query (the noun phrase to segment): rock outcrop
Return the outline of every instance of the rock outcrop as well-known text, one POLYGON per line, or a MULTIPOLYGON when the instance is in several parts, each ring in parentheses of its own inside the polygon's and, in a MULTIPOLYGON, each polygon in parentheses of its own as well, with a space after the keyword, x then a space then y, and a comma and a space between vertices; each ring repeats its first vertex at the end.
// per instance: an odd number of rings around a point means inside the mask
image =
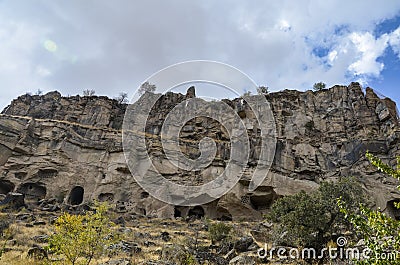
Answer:
MULTIPOLYGON (((367 149, 394 166, 394 157, 400 154, 400 127, 395 103, 389 99, 381 99, 368 87, 365 94, 359 84, 353 83, 348 86, 334 86, 328 90, 303 92, 288 90, 266 95, 275 116, 277 135, 276 155, 271 169, 264 181, 254 192, 248 192, 249 178, 257 162, 257 128, 248 128, 248 134, 252 142, 248 167, 239 183, 223 197, 205 205, 190 207, 176 207, 154 199, 135 182, 126 164, 122 146, 122 123, 127 106, 105 97, 62 97, 57 91, 41 96, 24 95, 13 101, 0 115, 0 194, 15 192, 23 194, 26 203, 55 198, 60 202, 76 205, 95 199, 112 202, 118 212, 128 212, 163 217, 193 216, 226 219, 259 219, 276 198, 303 190, 309 191, 315 189, 321 181, 338 179, 343 176, 354 176, 359 180, 378 206, 395 216, 399 215, 394 206, 394 202, 400 201, 400 193, 396 190, 396 180, 379 173, 364 157, 367 149)), ((207 118, 200 118, 187 123, 180 135, 184 143, 181 150, 190 157, 198 157, 197 145, 199 132, 218 140, 216 159, 204 172, 185 172, 164 166, 159 167, 165 178, 184 183, 189 179, 198 185, 209 181, 213 174, 222 171, 229 156, 229 139, 219 124, 207 118), (190 138, 194 143, 184 142, 190 138)), ((190 88, 186 95, 171 93, 162 96, 152 111, 146 130, 152 136, 158 136, 165 115, 178 103, 195 96, 194 88, 190 88)), ((242 99, 224 101, 238 112, 240 117, 250 124, 254 115, 242 99)), ((149 151, 162 165, 165 158, 156 137, 148 137, 149 151)))

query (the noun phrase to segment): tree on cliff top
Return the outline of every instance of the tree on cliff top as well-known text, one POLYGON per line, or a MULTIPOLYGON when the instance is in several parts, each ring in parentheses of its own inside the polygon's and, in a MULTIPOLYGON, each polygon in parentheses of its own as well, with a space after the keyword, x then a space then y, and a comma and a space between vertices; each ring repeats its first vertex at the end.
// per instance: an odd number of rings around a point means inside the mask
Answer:
POLYGON ((124 92, 121 92, 118 97, 114 98, 118 101, 119 104, 127 104, 128 102, 128 94, 124 92))
POLYGON ((154 93, 156 89, 156 85, 152 84, 151 84, 147 81, 143 83, 140 87, 138 91, 139 94, 142 95, 146 92, 149 92, 154 93))
POLYGON ((96 92, 94 91, 96 90, 90 89, 87 89, 83 90, 83 96, 94 96, 96 92))
POLYGON ((258 94, 261 95, 265 95, 269 93, 269 88, 266 86, 259 86, 257 89, 258 94))
POLYGON ((313 86, 313 88, 315 91, 319 91, 325 89, 326 85, 326 84, 322 82, 317 82, 319 83, 315 83, 313 86))

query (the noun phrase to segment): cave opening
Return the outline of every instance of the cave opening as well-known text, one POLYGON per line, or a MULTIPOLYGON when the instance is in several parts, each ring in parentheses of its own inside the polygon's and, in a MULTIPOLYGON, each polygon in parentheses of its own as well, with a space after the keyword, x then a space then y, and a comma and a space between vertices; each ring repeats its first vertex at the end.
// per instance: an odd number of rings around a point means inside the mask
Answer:
POLYGON ((182 217, 182 214, 180 210, 178 209, 176 208, 178 207, 174 207, 174 216, 175 218, 182 217))
POLYGON ((4 194, 5 195, 14 190, 15 186, 13 183, 7 180, 1 180, 0 183, 0 194, 4 194))
POLYGON ((396 220, 400 220, 400 209, 398 209, 395 205, 395 203, 399 203, 400 201, 400 200, 396 199, 395 200, 391 200, 387 202, 386 209, 388 211, 389 215, 396 219, 396 220))
POLYGON ((147 192, 142 192, 140 196, 141 199, 144 199, 149 197, 149 193, 147 192))
POLYGON ((199 206, 195 206, 195 207, 189 210, 188 216, 191 217, 195 217, 196 219, 200 219, 204 217, 205 215, 205 213, 203 207, 199 206))
POLYGON ((41 200, 39 199, 43 199, 46 197, 47 191, 45 186, 40 184, 41 183, 37 183, 27 182, 29 183, 24 183, 19 186, 17 190, 17 192, 24 194, 27 198, 36 199, 41 200))
POLYGON ((98 197, 98 200, 101 202, 113 202, 114 200, 114 194, 112 193, 100 193, 98 197))
POLYGON ((220 207, 217 208, 217 213, 218 215, 217 220, 222 221, 232 221, 233 219, 231 214, 227 209, 220 207))
POLYGON ((255 190, 254 194, 250 195, 250 203, 253 208, 254 209, 258 211, 266 210, 270 209, 274 201, 279 198, 279 197, 274 190, 273 187, 265 186, 261 186, 263 187, 259 187, 255 190))
POLYGON ((141 215, 146 216, 147 213, 145 208, 139 208, 138 211, 141 215))
POLYGON ((74 205, 78 205, 82 203, 83 201, 84 192, 84 188, 80 186, 76 186, 71 190, 69 198, 69 204, 74 205))

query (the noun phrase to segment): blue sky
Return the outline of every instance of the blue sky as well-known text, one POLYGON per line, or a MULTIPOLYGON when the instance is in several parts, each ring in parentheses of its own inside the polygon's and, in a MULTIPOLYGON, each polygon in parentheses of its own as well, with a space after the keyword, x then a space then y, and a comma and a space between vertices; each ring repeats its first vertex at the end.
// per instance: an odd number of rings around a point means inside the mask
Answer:
MULTIPOLYGON (((380 74, 379 78, 374 78, 370 80, 369 85, 377 90, 386 96, 391 98, 397 102, 398 108, 400 104, 400 61, 399 54, 394 51, 391 47, 386 49, 384 53, 378 60, 384 63, 384 68, 380 74)), ((399 28, 400 24, 400 16, 396 16, 395 18, 386 20, 379 24, 377 26, 374 32, 376 35, 380 35, 392 32, 399 28)))
MULTIPOLYGON (((261 0, 232 2, 227 0, 215 1, 158 0, 134 1, 123 0, 113 1, 103 0, 71 1, 31 0, 0 0, 0 108, 4 107, 14 98, 27 92, 59 90, 64 95, 80 94, 85 89, 95 89, 98 94, 114 97, 123 91, 132 96, 137 87, 152 74, 169 65, 189 60, 210 60, 223 62, 238 68, 251 77, 257 84, 269 86, 272 91, 287 89, 310 90, 315 82, 323 81, 329 86, 359 81, 364 87, 369 86, 400 103, 400 1, 379 1, 371 0, 355 1, 315 0, 285 1, 261 0)), ((225 97, 224 92, 210 89, 200 94, 213 97, 225 97)))

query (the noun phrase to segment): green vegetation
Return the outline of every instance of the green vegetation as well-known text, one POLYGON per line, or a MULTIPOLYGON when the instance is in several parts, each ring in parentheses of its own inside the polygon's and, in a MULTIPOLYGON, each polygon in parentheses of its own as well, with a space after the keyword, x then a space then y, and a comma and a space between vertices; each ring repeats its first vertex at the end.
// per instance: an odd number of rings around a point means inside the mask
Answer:
POLYGON ((167 245, 164 245, 161 252, 161 259, 164 261, 171 262, 172 264, 183 265, 193 265, 198 264, 195 258, 191 252, 184 246, 179 244, 171 244, 167 245))
POLYGON ((219 242, 227 238, 229 235, 232 229, 232 226, 224 223, 222 222, 216 222, 218 223, 213 223, 208 225, 208 231, 210 240, 214 243, 215 242, 219 242))
POLYGON ((12 239, 12 230, 10 227, 10 216, 6 214, 2 213, 0 213, 0 261, 6 249, 6 246, 9 240, 12 239))
POLYGON ((275 244, 303 247, 312 247, 318 250, 322 248, 338 234, 344 230, 350 228, 350 223, 346 220, 344 215, 340 210, 337 204, 337 199, 340 198, 352 209, 357 208, 359 204, 363 201, 362 190, 359 184, 352 178, 343 178, 336 183, 330 182, 323 182, 318 189, 313 192, 308 192, 302 191, 294 195, 284 197, 276 201, 273 205, 270 213, 267 217, 270 221, 274 222, 273 231, 273 239, 275 244))
POLYGON ((251 94, 251 91, 245 91, 241 97, 244 98, 242 97, 247 97, 251 96, 252 92, 251 94))
POLYGON ((314 130, 315 126, 315 125, 314 121, 310 120, 312 121, 308 121, 305 125, 305 128, 310 131, 314 130))
MULTIPOLYGON (((371 250, 369 257, 370 259, 357 261, 358 264, 372 264, 377 265, 396 264, 400 264, 399 255, 398 257, 397 252, 400 248, 400 222, 390 217, 378 210, 372 210, 364 205, 360 205, 360 212, 349 210, 348 204, 341 198, 338 203, 340 207, 341 211, 352 224, 358 236, 364 239, 365 245, 367 247, 371 250), (395 254, 392 259, 382 259, 380 257, 392 255, 395 254)), ((397 158, 397 170, 384 163, 378 158, 367 152, 367 157, 373 166, 377 167, 381 172, 400 180, 400 157, 397 158)), ((394 205, 399 208, 398 204, 394 205)))
POLYGON ((139 94, 141 95, 145 93, 145 92, 149 92, 154 93, 156 89, 156 85, 152 84, 151 84, 147 81, 143 83, 140 87, 138 91, 139 94))
POLYGON ((49 243, 48 250, 65 258, 68 264, 90 264, 92 260, 110 252, 110 247, 120 240, 118 235, 114 231, 114 225, 109 219, 107 215, 108 206, 104 203, 96 205, 95 212, 88 212, 84 215, 74 215, 67 213, 65 213, 57 219, 54 226, 55 232, 49 239, 49 243))
POLYGON ((325 89, 326 85, 326 84, 322 82, 317 82, 319 83, 315 83, 313 86, 313 88, 315 91, 319 91, 325 89))
POLYGON ((265 95, 269 93, 269 88, 266 86, 259 86, 257 89, 258 94, 261 95, 265 95))

